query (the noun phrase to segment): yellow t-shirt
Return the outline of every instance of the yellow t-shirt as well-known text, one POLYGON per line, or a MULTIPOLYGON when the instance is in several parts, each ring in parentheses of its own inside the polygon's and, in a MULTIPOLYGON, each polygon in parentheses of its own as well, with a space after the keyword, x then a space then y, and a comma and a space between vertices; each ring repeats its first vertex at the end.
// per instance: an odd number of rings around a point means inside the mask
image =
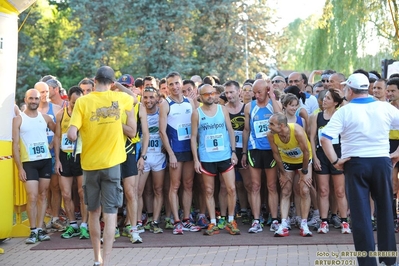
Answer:
POLYGON ((96 170, 109 168, 119 164, 126 160, 125 145, 122 126, 122 112, 130 111, 133 106, 133 97, 125 93, 110 91, 99 92, 95 91, 76 100, 76 103, 71 117, 70 124, 78 128, 82 141, 81 165, 83 170, 96 170))
MULTIPOLYGON (((296 138, 295 137, 295 123, 288 123, 288 125, 290 129, 290 139, 288 143, 285 143, 281 141, 278 135, 279 134, 274 134, 274 141, 277 146, 279 150, 280 155, 283 162, 291 164, 299 164, 303 163, 303 153, 300 148, 300 146, 296 138)), ((307 141, 307 145, 309 150, 310 156, 309 160, 312 156, 311 146, 309 141, 306 137, 307 141)))

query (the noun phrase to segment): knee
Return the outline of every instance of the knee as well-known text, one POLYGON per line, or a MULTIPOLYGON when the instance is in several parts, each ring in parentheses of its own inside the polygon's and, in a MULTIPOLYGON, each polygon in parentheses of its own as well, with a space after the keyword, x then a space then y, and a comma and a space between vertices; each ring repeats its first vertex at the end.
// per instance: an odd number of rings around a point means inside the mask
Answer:
POLYGON ((319 190, 319 195, 321 198, 325 198, 329 196, 329 187, 323 187, 325 186, 321 187, 320 185, 319 190))
POLYGON ((306 199, 306 198, 310 197, 310 190, 308 186, 307 185, 303 185, 300 189, 300 194, 301 198, 306 199))
POLYGON ((335 192, 336 198, 341 199, 345 198, 345 189, 343 188, 341 189, 337 189, 335 192))
POLYGON ((161 197, 163 194, 163 190, 162 186, 157 187, 156 185, 154 188, 154 195, 158 197, 161 197))
POLYGON ((226 188, 226 190, 227 194, 231 196, 235 196, 236 194, 236 187, 234 186, 233 186, 226 188))
POLYGON ((62 191, 62 197, 65 202, 68 202, 72 200, 71 194, 70 190, 69 192, 65 191, 62 191))
POLYGON ((205 187, 204 192, 205 192, 205 196, 208 198, 213 197, 214 195, 214 189, 211 187, 205 187))
POLYGON ((259 184, 261 183, 252 183, 251 186, 251 193, 256 194, 260 192, 261 185, 259 184))
POLYGON ((292 187, 287 187, 287 184, 281 191, 281 196, 284 198, 290 198, 290 197, 292 193, 292 187))
POLYGON ((271 183, 267 184, 268 192, 271 194, 277 194, 277 186, 276 182, 271 183))
POLYGON ((38 195, 36 194, 30 193, 32 194, 28 194, 27 197, 27 201, 31 203, 33 203, 37 202, 38 198, 38 195))

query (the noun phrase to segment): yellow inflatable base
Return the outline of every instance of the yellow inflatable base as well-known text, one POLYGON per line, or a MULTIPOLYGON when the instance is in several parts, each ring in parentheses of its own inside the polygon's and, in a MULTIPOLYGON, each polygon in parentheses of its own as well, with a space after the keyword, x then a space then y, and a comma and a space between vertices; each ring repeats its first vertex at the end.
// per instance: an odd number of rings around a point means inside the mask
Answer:
POLYGON ((12 158, 12 141, 0 141, 0 164, 1 174, 0 197, 0 214, 1 212, 0 221, 0 239, 4 239, 10 237, 11 230, 13 223, 13 215, 14 193, 13 183, 14 177, 14 164, 12 158))

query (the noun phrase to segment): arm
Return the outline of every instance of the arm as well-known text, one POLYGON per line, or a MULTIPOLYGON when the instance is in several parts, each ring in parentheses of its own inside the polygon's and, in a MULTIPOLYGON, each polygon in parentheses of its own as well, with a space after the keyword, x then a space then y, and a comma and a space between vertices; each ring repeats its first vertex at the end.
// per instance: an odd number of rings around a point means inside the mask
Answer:
POLYGON ((268 94, 272 102, 272 105, 274 113, 281 112, 282 112, 282 106, 280 102, 276 100, 276 98, 274 92, 274 88, 271 86, 269 90, 268 94))
POLYGON ((282 159, 278 150, 278 148, 274 141, 274 136, 270 131, 268 132, 267 133, 267 137, 271 147, 273 153, 273 157, 275 160, 277 164, 277 166, 281 173, 284 173, 285 171, 285 170, 282 159))
MULTIPOLYGON (((308 139, 306 134, 302 127, 298 126, 300 125, 295 124, 295 137, 299 144, 299 146, 303 154, 303 164, 302 169, 304 170, 308 170, 310 156, 310 152, 308 146, 308 139)), ((313 186, 312 185, 312 171, 310 171, 306 174, 303 174, 300 170, 299 175, 300 173, 300 179, 299 183, 301 180, 309 187, 313 186)))
POLYGON ((198 121, 199 117, 197 109, 195 109, 192 114, 191 119, 191 138, 190 143, 193 156, 194 166, 195 171, 200 174, 202 170, 198 155, 198 146, 197 142, 198 134, 198 121))
POLYGON ((323 72, 323 70, 313 70, 309 76, 308 81, 309 84, 314 84, 314 76, 317 75, 321 75, 323 72))
POLYGON ((72 141, 73 142, 77 140, 77 132, 78 130, 76 126, 71 125, 68 129, 67 134, 68 139, 72 141))
POLYGON ((148 125, 146 108, 141 104, 140 103, 139 110, 139 117, 141 124, 142 135, 141 138, 141 155, 137 163, 139 169, 143 170, 144 168, 144 161, 143 156, 146 155, 148 149, 149 139, 149 132, 148 125))
POLYGON ((25 182, 27 178, 25 170, 23 168, 20 156, 19 144, 20 140, 20 127, 22 123, 22 117, 19 115, 13 118, 12 131, 12 141, 13 139, 12 146, 12 151, 14 162, 16 165, 18 169, 18 174, 20 181, 25 182))
POLYGON ((126 124, 122 124, 123 131, 124 135, 129 136, 127 137, 133 138, 136 136, 137 130, 137 124, 135 110, 133 107, 130 111, 125 111, 127 116, 127 119, 126 124))
POLYGON ((247 103, 244 109, 245 121, 243 133, 243 146, 242 151, 243 151, 241 163, 244 168, 246 169, 247 167, 247 161, 248 143, 250 131, 250 111, 251 103, 247 103))
POLYGON ((114 82, 113 86, 111 86, 111 90, 113 90, 117 89, 122 92, 124 92, 135 98, 135 101, 137 101, 137 100, 133 92, 129 89, 125 87, 121 84, 118 82, 114 82))
POLYGON ((159 132, 163 145, 164 149, 165 149, 169 156, 169 163, 172 168, 176 168, 177 166, 177 160, 171 147, 169 141, 166 131, 167 127, 167 117, 169 110, 169 106, 168 102, 165 100, 160 104, 159 117, 159 132))
POLYGON ((55 171, 59 176, 61 171, 62 173, 62 165, 59 158, 60 153, 60 149, 61 145, 60 146, 61 140, 61 122, 63 114, 63 109, 61 109, 56 115, 56 126, 55 133, 53 139, 54 146, 55 160, 55 171))
POLYGON ((52 118, 48 115, 46 114, 42 114, 45 120, 46 120, 47 126, 49 129, 55 133, 56 125, 52 118))
MULTIPOLYGON (((232 151, 235 151, 236 149, 235 144, 236 146, 235 137, 234 130, 233 130, 228 111, 227 110, 223 105, 222 108, 224 115, 225 119, 225 123, 227 128, 230 140, 230 144, 232 151)), ((231 163, 235 165, 238 163, 238 159, 236 153, 237 152, 232 152, 231 157, 231 163)))
POLYGON ((317 157, 316 152, 316 145, 317 127, 317 115, 312 115, 310 118, 310 125, 309 129, 310 133, 310 137, 309 135, 312 150, 313 158, 313 165, 315 170, 319 171, 321 170, 321 166, 320 161, 317 157))
MULTIPOLYGON (((305 108, 301 108, 301 110, 299 112, 299 116, 305 120, 305 124, 308 125, 309 125, 310 121, 309 123, 309 116, 305 108)), ((309 133, 307 134, 310 135, 309 128, 310 130, 309 126, 308 128, 306 128, 305 132, 309 133)))

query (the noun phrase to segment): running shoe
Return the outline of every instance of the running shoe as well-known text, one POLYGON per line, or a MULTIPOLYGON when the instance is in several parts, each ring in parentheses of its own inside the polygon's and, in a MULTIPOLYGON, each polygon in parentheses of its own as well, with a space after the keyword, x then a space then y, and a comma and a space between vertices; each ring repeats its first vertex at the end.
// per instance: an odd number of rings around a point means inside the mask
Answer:
POLYGON ((328 222, 325 221, 321 223, 319 229, 318 227, 317 233, 321 234, 325 234, 329 232, 329 227, 328 222))
POLYGON ((254 220, 251 227, 249 228, 248 232, 251 233, 255 233, 262 232, 263 230, 263 229, 258 220, 254 220))
POLYGON ((54 229, 58 231, 65 231, 66 228, 64 224, 58 219, 54 222, 53 223, 50 219, 50 221, 46 226, 47 229, 54 229))
POLYGON ((244 224, 249 224, 251 222, 250 219, 250 218, 246 212, 242 212, 244 213, 241 213, 241 217, 243 225, 244 224))
POLYGON ((140 223, 138 223, 137 226, 137 231, 140 233, 144 233, 145 231, 144 226, 140 223))
POLYGON ((202 234, 211 236, 215 234, 219 234, 220 233, 219 229, 215 224, 211 223, 207 226, 209 227, 204 231, 204 233, 202 234))
POLYGON ((307 222, 309 228, 310 227, 314 227, 318 225, 320 220, 320 216, 314 216, 307 222))
POLYGON ((44 230, 40 229, 38 229, 38 234, 37 234, 39 242, 40 241, 46 241, 50 240, 50 236, 48 236, 44 230))
POLYGON ((223 230, 226 226, 227 222, 226 222, 225 218, 221 217, 218 221, 218 224, 217 225, 220 230, 223 230))
POLYGON ((153 221, 153 218, 152 217, 148 217, 146 224, 143 226, 145 230, 150 230, 152 221, 153 221))
POLYGON ((312 233, 309 229, 307 225, 308 224, 303 224, 300 230, 300 235, 304 237, 311 237, 312 235, 312 233))
POLYGON ((130 237, 131 236, 130 231, 132 228, 130 225, 129 226, 125 226, 122 231, 122 236, 126 237, 130 237))
POLYGON ((208 227, 209 223, 206 218, 205 216, 201 216, 197 221, 197 226, 201 227, 202 229, 206 229, 208 227))
POLYGON ((240 230, 239 230, 237 225, 236 220, 231 221, 233 222, 227 223, 226 224, 225 229, 232 235, 240 235, 240 230))
POLYGON ((175 235, 183 235, 183 229, 184 231, 183 227, 184 228, 181 222, 177 222, 174 226, 173 233, 175 235))
POLYGON ((174 227, 172 223, 170 218, 165 218, 165 229, 174 229, 174 227))
POLYGON ((279 227, 279 224, 277 220, 273 220, 272 224, 270 226, 270 231, 273 232, 277 231, 279 227))
POLYGON ((373 220, 372 221, 372 227, 373 231, 377 231, 377 220, 375 219, 373 220))
POLYGON ((80 239, 89 239, 90 237, 87 227, 82 227, 81 225, 80 230, 80 239))
POLYGON ((140 233, 136 230, 133 230, 131 227, 130 233, 131 237, 130 238, 132 244, 138 244, 143 243, 143 241, 139 234, 140 233))
POLYGON ((119 228, 116 228, 115 231, 115 238, 119 238, 120 237, 120 233, 119 228))
POLYGON ((36 244, 34 243, 38 242, 38 234, 33 231, 31 231, 30 236, 26 239, 25 243, 28 244, 36 244))
POLYGON ((152 221, 154 222, 151 222, 150 229, 149 228, 150 232, 153 232, 154 234, 163 233, 163 232, 162 228, 160 228, 158 223, 156 221, 152 221))
POLYGON ((197 232, 201 230, 201 227, 194 224, 189 220, 186 220, 186 221, 182 223, 183 229, 184 231, 197 232))
POLYGON ((342 222, 341 227, 341 233, 344 234, 351 234, 351 230, 349 224, 346 222, 342 222))
POLYGON ((283 226, 284 225, 280 225, 276 231, 274 233, 274 237, 284 237, 289 236, 289 232, 288 228, 283 226))
POLYGON ((330 224, 332 224, 334 228, 339 229, 341 228, 341 223, 340 219, 337 215, 333 215, 335 216, 332 216, 330 220, 330 224))
POLYGON ((62 235, 61 233, 61 238, 68 239, 76 236, 80 236, 80 230, 77 228, 71 227, 73 226, 68 226, 66 230, 62 235))

